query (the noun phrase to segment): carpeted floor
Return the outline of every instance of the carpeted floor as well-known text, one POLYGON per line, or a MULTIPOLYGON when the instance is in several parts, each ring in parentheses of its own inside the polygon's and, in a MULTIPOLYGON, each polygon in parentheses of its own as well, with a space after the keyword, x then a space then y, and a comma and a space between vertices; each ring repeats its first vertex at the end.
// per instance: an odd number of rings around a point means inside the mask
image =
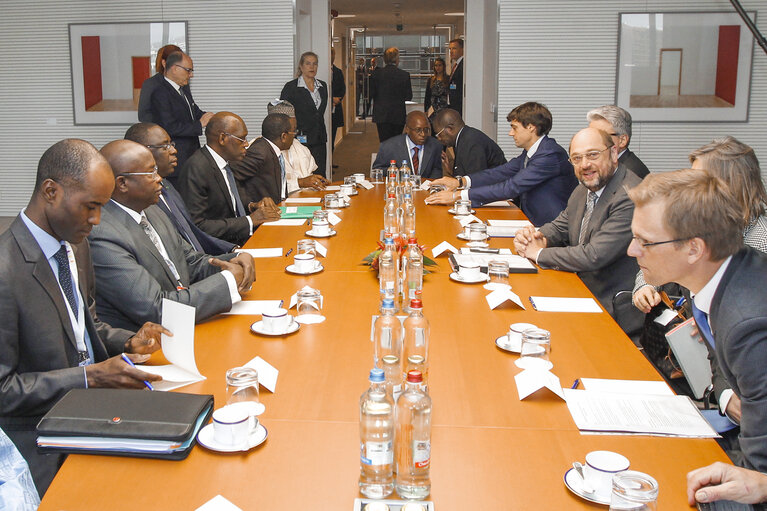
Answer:
POLYGON ((376 126, 369 118, 365 121, 359 119, 336 147, 333 156, 333 163, 339 167, 333 169, 333 181, 342 181, 344 177, 356 173, 364 173, 367 177, 371 164, 371 154, 377 152, 379 144, 376 126))

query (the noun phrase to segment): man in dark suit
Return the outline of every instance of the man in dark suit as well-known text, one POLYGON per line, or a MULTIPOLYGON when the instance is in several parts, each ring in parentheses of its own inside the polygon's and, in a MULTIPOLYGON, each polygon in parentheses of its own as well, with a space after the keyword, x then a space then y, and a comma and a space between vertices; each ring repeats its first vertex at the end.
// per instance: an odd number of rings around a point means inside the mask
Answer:
POLYGON ((133 362, 141 362, 160 347, 160 334, 166 331, 158 324, 145 324, 135 336, 131 331, 112 328, 99 320, 95 313, 93 268, 86 236, 99 221, 101 208, 109 199, 114 185, 113 175, 106 161, 91 144, 82 140, 68 139, 55 144, 44 153, 39 163, 34 191, 27 207, 0 237, 0 334, 0 426, 14 442, 28 463, 39 493, 43 495, 64 459, 63 455, 37 453, 35 426, 41 418, 69 389, 91 387, 121 387, 144 388, 143 380, 156 381, 161 378, 130 366, 118 355, 125 351, 133 362))
POLYGON ((230 310, 232 305, 240 301, 240 293, 250 289, 255 276, 252 257, 247 254, 229 254, 216 258, 197 251, 182 238, 168 218, 156 205, 161 193, 161 178, 156 171, 154 158, 148 149, 137 143, 127 140, 117 140, 107 144, 100 150, 113 169, 115 186, 111 200, 103 207, 101 223, 93 229, 89 237, 92 249, 95 273, 99 284, 97 288, 97 311, 100 317, 111 325, 132 328, 148 320, 157 321, 161 320, 162 302, 165 298, 196 307, 195 320, 199 322, 222 312, 230 310))
POLYGON ((262 136, 250 144, 243 159, 237 162, 232 162, 231 166, 240 191, 240 196, 250 202, 258 202, 267 197, 276 204, 281 202, 288 196, 288 183, 285 164, 285 159, 283 151, 289 149, 293 143, 294 135, 291 129, 290 118, 284 114, 268 114, 262 124, 262 136))
POLYGON ((485 169, 497 167, 507 162, 503 152, 496 142, 479 130, 465 125, 459 113, 451 108, 446 108, 439 111, 435 116, 432 123, 433 128, 436 133, 435 137, 448 149, 443 154, 443 176, 465 176, 485 169))
POLYGON ((252 203, 247 205, 248 214, 239 195, 229 162, 238 161, 244 157, 247 145, 247 129, 243 120, 235 114, 228 112, 220 112, 212 117, 205 131, 207 144, 190 157, 184 167, 179 185, 179 190, 193 220, 198 227, 212 236, 240 245, 245 243, 262 222, 279 219, 279 208, 270 200, 265 200, 260 204, 252 203))
MULTIPOLYGON (((187 85, 188 85, 194 73, 192 58, 181 52, 174 52, 167 56, 163 82, 155 89, 151 97, 151 115, 155 122, 165 129, 175 143, 178 153, 178 167, 183 169, 184 162, 199 148, 199 137, 213 115, 211 112, 203 112, 196 104, 187 85)), ((181 175, 170 177, 174 184, 178 184, 181 175)))
MULTIPOLYGON (((332 130, 331 151, 333 151, 335 145, 337 130, 340 127, 344 126, 344 118, 342 102, 346 92, 346 86, 343 72, 334 64, 335 56, 335 49, 331 47, 331 55, 332 73, 331 80, 332 102, 331 124, 332 130)), ((338 166, 334 165, 334 168, 338 166)))
POLYGON ((462 117, 463 107, 464 92, 463 75, 463 64, 464 42, 461 38, 450 40, 449 45, 450 58, 452 62, 452 66, 448 83, 448 106, 457 111, 462 117))
POLYGON ((436 179, 442 176, 442 166, 441 162, 442 146, 436 138, 430 136, 431 130, 428 118, 423 111, 413 111, 408 114, 406 120, 405 133, 388 139, 380 144, 376 159, 373 164, 373 168, 387 169, 393 159, 399 166, 403 160, 408 160, 412 170, 424 179, 436 179))
POLYGON ((358 60, 358 65, 355 70, 355 83, 356 111, 356 115, 362 119, 366 118, 367 110, 366 87, 365 83, 368 75, 364 57, 360 57, 358 60))
POLYGON ((552 115, 543 104, 528 102, 513 109, 506 118, 512 127, 509 134, 523 151, 519 156, 500 166, 458 178, 446 177, 434 182, 448 186, 447 190, 430 195, 425 201, 430 204, 453 204, 457 198, 471 200, 474 207, 500 200, 513 200, 522 210, 534 225, 540 226, 555 219, 564 208, 577 183, 566 151, 547 135, 552 127, 552 115))
POLYGON ((636 258, 647 283, 654 285, 676 282, 690 290, 693 315, 702 336, 715 350, 718 363, 723 375, 741 402, 740 431, 739 441, 746 467, 767 472, 767 370, 767 303, 764 299, 764 290, 767 286, 767 255, 749 247, 743 248, 743 220, 742 207, 724 182, 705 170, 688 169, 650 175, 628 194, 636 207, 632 225, 634 236, 628 254, 636 258))
POLYGON ((649 170, 639 158, 638 156, 628 149, 632 132, 632 119, 630 113, 624 109, 614 105, 606 105, 593 109, 587 113, 587 120, 589 123, 589 127, 600 129, 610 134, 615 144, 618 148, 619 162, 641 178, 643 178, 649 174, 649 170))
POLYGON ((517 252, 545 268, 575 272, 608 312, 615 317, 612 302, 614 295, 621 290, 630 289, 638 268, 635 260, 625 254, 632 237, 630 226, 634 208, 625 191, 639 183, 640 179, 617 162, 617 149, 609 135, 601 130, 586 128, 575 134, 570 145, 570 160, 580 184, 571 195, 566 208, 551 222, 544 225, 537 231, 530 226, 517 232, 514 242, 517 252))
POLYGON ((398 68, 399 58, 398 48, 390 47, 384 53, 385 68, 374 70, 370 83, 370 92, 373 103, 373 121, 377 127, 380 143, 403 132, 406 118, 406 111, 405 102, 412 100, 413 95, 409 73, 398 68))
POLYGON ((195 226, 181 196, 167 178, 174 173, 177 163, 177 151, 167 132, 157 124, 149 123, 136 123, 127 130, 124 138, 142 144, 150 150, 154 158, 158 173, 162 179, 162 193, 157 206, 167 215, 182 237, 188 242, 199 252, 214 255, 219 255, 231 252, 237 245, 211 236, 195 226))

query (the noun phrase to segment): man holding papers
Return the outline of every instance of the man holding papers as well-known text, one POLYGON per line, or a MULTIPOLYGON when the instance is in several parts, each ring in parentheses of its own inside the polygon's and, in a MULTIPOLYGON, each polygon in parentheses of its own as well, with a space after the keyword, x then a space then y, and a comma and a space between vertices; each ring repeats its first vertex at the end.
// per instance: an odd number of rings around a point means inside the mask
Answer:
POLYGON ((232 304, 240 301, 240 293, 249 290, 255 277, 252 257, 246 254, 227 254, 215 257, 196 251, 183 239, 165 214, 156 206, 161 190, 161 179, 156 170, 154 158, 147 148, 128 140, 117 140, 106 145, 101 151, 112 167, 114 187, 111 200, 105 205, 102 215, 102 222, 90 235, 97 281, 98 314, 111 325, 129 328, 146 320, 160 321, 162 298, 196 307, 196 320, 201 321, 231 308, 232 304))
MULTIPOLYGON (((108 201, 114 186, 114 180, 107 162, 90 143, 70 138, 55 144, 44 153, 39 163, 34 191, 28 205, 0 237, 0 370, 0 426, 14 442, 28 463, 40 495, 44 493, 64 459, 63 455, 43 455, 37 453, 35 426, 40 419, 69 389, 91 387, 121 387, 144 388, 144 381, 158 381, 159 377, 132 367, 120 357, 121 353, 150 353, 160 348, 160 332, 170 333, 155 324, 146 324, 136 333, 110 327, 95 316, 93 269, 86 237, 94 225, 98 224, 101 208, 108 201)), ((148 355, 130 355, 132 362, 144 361, 148 355)))
POLYGON ((628 251, 637 261, 648 283, 654 285, 675 282, 689 289, 691 293, 693 314, 703 338, 715 348, 718 362, 724 376, 741 401, 741 431, 739 439, 746 466, 764 472, 767 468, 767 335, 767 301, 763 298, 767 284, 767 255, 749 247, 743 247, 744 222, 741 208, 726 184, 706 171, 690 169, 651 175, 628 193, 636 208, 632 223, 633 239, 628 251))

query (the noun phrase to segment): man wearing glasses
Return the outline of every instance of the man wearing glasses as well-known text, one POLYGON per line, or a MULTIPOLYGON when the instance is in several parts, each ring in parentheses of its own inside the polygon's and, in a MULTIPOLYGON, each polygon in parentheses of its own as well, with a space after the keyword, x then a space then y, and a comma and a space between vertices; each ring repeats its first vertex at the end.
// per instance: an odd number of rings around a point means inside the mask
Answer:
POLYGON ((89 238, 92 252, 97 283, 97 312, 108 324, 130 329, 147 321, 160 322, 163 297, 196 307, 195 320, 199 322, 221 312, 228 311, 233 304, 241 301, 240 294, 249 290, 255 277, 252 257, 246 254, 227 254, 215 258, 197 251, 183 239, 165 214, 156 206, 161 194, 161 179, 151 152, 144 146, 129 140, 115 140, 100 150, 111 166, 114 176, 114 189, 111 200, 104 206, 99 226, 92 231, 89 238))
MULTIPOLYGON (((196 104, 187 86, 194 74, 193 62, 191 58, 182 52, 173 52, 167 57, 163 83, 156 89, 151 98, 151 105, 152 117, 170 136, 176 145, 179 170, 183 167, 185 161, 200 147, 199 137, 214 114, 210 112, 203 112, 196 104)), ((180 180, 180 175, 170 176, 175 185, 180 180)))
POLYGON ((575 272, 610 314, 616 317, 611 300, 618 291, 632 288, 638 266, 635 260, 625 254, 632 237, 630 226, 634 209, 625 189, 635 187, 642 180, 618 162, 617 148, 608 133, 594 128, 586 128, 575 134, 570 143, 570 161, 580 184, 572 193, 565 208, 555 219, 536 230, 530 227, 518 231, 514 241, 517 252, 544 268, 575 272))
POLYGON ((418 174, 424 179, 436 179, 442 177, 442 146, 438 140, 431 136, 431 130, 428 118, 423 111, 412 111, 406 117, 405 133, 388 139, 381 143, 372 168, 387 169, 392 160, 396 161, 397 167, 401 166, 403 160, 407 160, 413 172, 418 174))
POLYGON ((506 163, 505 155, 497 143, 481 131, 466 125, 459 113, 451 108, 443 108, 434 117, 432 127, 435 132, 434 136, 447 148, 444 153, 442 163, 443 175, 456 177, 463 176, 478 172, 484 169, 494 168, 506 163))

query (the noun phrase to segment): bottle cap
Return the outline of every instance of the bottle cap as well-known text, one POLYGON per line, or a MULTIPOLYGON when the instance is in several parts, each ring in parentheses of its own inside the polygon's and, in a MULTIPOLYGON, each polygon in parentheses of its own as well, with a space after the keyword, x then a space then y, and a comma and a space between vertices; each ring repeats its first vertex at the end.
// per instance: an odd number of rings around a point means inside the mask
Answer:
POLYGON ((417 244, 417 238, 413 237, 410 237, 408 240, 408 244, 417 244))
POLYGON ((393 238, 391 235, 387 235, 385 238, 385 244, 392 244, 394 243, 393 238))
POLYGON ((369 380, 370 382, 377 383, 384 382, 385 378, 383 369, 378 368, 374 368, 370 371, 369 380))
POLYGON ((390 160, 390 164, 396 164, 396 160, 390 160))
POLYGON ((422 301, 421 299, 411 299, 410 306, 411 309, 421 309, 423 308, 422 301))
POLYGON ((412 370, 408 372, 407 377, 407 382, 412 383, 421 383, 423 380, 421 371, 413 370, 412 370))
POLYGON ((393 299, 389 298, 385 298, 382 302, 382 309, 394 309, 394 303, 393 299))

